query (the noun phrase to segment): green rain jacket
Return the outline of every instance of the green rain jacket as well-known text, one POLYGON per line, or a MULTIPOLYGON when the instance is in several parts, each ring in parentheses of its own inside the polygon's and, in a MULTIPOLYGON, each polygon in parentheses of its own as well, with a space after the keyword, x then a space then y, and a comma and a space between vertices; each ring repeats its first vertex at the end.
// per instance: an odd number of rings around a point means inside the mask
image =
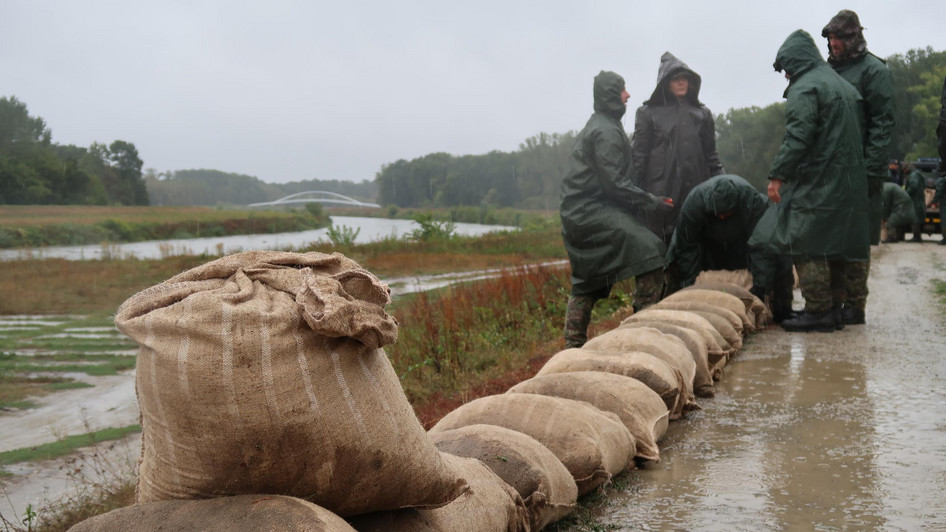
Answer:
POLYGON ((888 231, 892 228, 918 223, 921 220, 916 216, 912 199, 904 189, 894 183, 886 182, 883 185, 882 197, 883 201, 883 219, 887 221, 888 231))
POLYGON ((561 186, 560 212, 563 238, 572 268, 572 295, 588 295, 617 282, 664 266, 665 244, 639 222, 636 216, 645 217, 670 208, 658 198, 633 185, 630 144, 620 121, 626 109, 620 98, 625 85, 622 77, 612 72, 602 71, 594 80, 594 113, 577 137, 561 186))
MULTIPOLYGON (((905 185, 905 193, 912 199, 912 208, 916 218, 916 223, 925 219, 926 205, 926 181, 923 175, 919 171, 914 169, 907 178, 905 185)), ((886 211, 886 202, 885 204, 885 213, 886 211)))
POLYGON ((682 205, 676 228, 669 247, 667 257, 668 269, 681 280, 684 287, 692 284, 702 270, 727 270, 750 269, 757 285, 767 289, 772 287, 765 280, 774 277, 769 270, 771 265, 749 249, 748 241, 756 226, 768 208, 768 199, 740 176, 723 174, 716 176, 694 188, 682 205))
POLYGON ((940 166, 940 171, 946 171, 946 79, 944 79, 943 89, 941 99, 941 108, 936 133, 937 131, 938 143, 938 151, 941 159, 940 166))
POLYGON ((636 111, 634 135, 631 142, 636 184, 648 192, 673 199, 675 208, 665 220, 650 219, 647 227, 669 242, 680 207, 693 187, 715 175, 723 174, 724 170, 717 153, 713 113, 698 100, 702 77, 671 53, 665 52, 661 58, 656 87, 649 99, 636 111), (687 97, 680 101, 669 91, 669 80, 678 73, 686 73, 690 81, 687 97))
POLYGON ((856 90, 839 75, 822 59, 810 34, 798 29, 788 37, 777 53, 776 70, 785 70, 791 78, 786 92, 786 135, 770 170, 770 179, 782 179, 781 200, 775 213, 776 222, 772 231, 762 232, 777 252, 798 257, 856 262, 869 261, 868 202, 859 116, 860 97, 856 90))

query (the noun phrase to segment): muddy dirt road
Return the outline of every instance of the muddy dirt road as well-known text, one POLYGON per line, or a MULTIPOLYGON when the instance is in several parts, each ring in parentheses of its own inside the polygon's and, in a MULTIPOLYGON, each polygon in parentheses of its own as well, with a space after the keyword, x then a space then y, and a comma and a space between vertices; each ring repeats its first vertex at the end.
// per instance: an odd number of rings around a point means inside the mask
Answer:
MULTIPOLYGON (((662 462, 631 472, 608 492, 608 504, 596 511, 597 523, 630 530, 946 530, 946 421, 941 411, 946 405, 946 313, 933 294, 932 279, 946 279, 946 245, 901 243, 874 247, 867 326, 851 326, 837 333, 787 333, 776 327, 755 334, 726 369, 714 399, 700 400, 703 410, 672 424, 661 444, 662 462)), ((34 410, 18 417, 0 416, 0 451, 53 440, 66 433, 136 423, 132 374, 123 378, 98 382, 97 388, 60 393, 43 399, 45 416, 34 410)), ((0 480, 0 515, 21 517, 28 503, 39 509, 49 501, 76 492, 76 470, 91 467, 89 460, 75 458, 10 466, 15 477, 0 480)), ((140 445, 134 437, 107 450, 110 463, 132 469, 140 445)))
POLYGON ((630 530, 946 530, 946 392, 946 308, 933 294, 932 279, 946 280, 946 245, 902 243, 873 248, 866 326, 850 326, 836 333, 786 333, 776 326, 751 337, 723 374, 715 398, 701 401, 703 410, 673 424, 661 444, 662 462, 628 474, 629 486, 610 492, 608 504, 597 512, 597 522, 630 530))

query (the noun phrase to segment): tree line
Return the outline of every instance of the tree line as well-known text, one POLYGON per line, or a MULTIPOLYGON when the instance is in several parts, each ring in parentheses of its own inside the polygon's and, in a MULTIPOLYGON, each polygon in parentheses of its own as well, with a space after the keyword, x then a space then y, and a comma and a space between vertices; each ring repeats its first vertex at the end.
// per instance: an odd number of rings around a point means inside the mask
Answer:
MULTIPOLYGON (((28 116, 26 105, 14 97, 0 98, 0 204, 32 203, 37 204, 207 205, 240 204, 269 201, 295 192, 325 190, 383 204, 409 208, 428 207, 483 206, 557 210, 559 187, 577 132, 542 133, 525 139, 515 152, 494 151, 479 155, 430 154, 407 161, 402 159, 382 166, 373 181, 309 180, 280 184, 265 183, 257 177, 206 169, 159 173, 149 169, 142 175, 142 163, 132 143, 118 140, 107 146, 96 142, 88 148, 55 145, 42 118, 28 116)), ((942 84, 946 73, 946 53, 929 47, 887 57, 886 62, 893 76, 896 119, 889 159, 907 160, 936 155, 934 131, 939 110, 942 84)), ((741 175, 763 191, 767 183, 768 169, 784 137, 784 102, 766 106, 731 109, 716 116, 717 149, 727 172, 741 175)))
POLYGON ((37 204, 148 205, 148 197, 141 174, 142 163, 134 144, 118 139, 108 145, 96 142, 87 148, 52 143, 50 131, 42 118, 29 116, 26 104, 12 97, 0 97, 0 204, 37 204))

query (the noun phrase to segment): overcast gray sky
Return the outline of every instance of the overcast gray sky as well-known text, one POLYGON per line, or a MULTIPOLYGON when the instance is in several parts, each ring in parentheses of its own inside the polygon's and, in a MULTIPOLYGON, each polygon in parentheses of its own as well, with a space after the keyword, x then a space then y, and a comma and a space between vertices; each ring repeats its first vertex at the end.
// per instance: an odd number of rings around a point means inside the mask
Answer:
POLYGON ((51 127, 54 142, 82 146, 119 139, 134 142, 146 167, 161 172, 202 167, 253 175, 271 183, 307 179, 372 180, 383 164, 439 151, 460 155, 516 150, 523 140, 540 132, 559 133, 581 128, 592 111, 591 80, 602 68, 624 75, 631 97, 624 127, 632 132, 634 111, 654 89, 660 54, 671 51, 704 77, 701 99, 714 113, 779 101, 786 82, 771 66, 778 47, 793 30, 804 28, 823 46, 820 30, 841 8, 858 11, 870 50, 881 57, 925 46, 946 51, 946 9, 942 0, 833 2, 829 0, 636 2, 632 1, 387 1, 86 1, 0 0, 0 96, 16 96, 51 127))

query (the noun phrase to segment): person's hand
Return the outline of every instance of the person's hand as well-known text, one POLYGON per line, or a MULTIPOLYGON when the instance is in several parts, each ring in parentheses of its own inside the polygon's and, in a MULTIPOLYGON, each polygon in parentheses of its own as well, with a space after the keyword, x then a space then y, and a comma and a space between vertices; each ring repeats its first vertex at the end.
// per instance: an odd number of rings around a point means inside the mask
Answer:
POLYGON ((778 204, 781 200, 780 190, 784 182, 779 179, 771 179, 768 186, 767 192, 769 199, 778 204))

